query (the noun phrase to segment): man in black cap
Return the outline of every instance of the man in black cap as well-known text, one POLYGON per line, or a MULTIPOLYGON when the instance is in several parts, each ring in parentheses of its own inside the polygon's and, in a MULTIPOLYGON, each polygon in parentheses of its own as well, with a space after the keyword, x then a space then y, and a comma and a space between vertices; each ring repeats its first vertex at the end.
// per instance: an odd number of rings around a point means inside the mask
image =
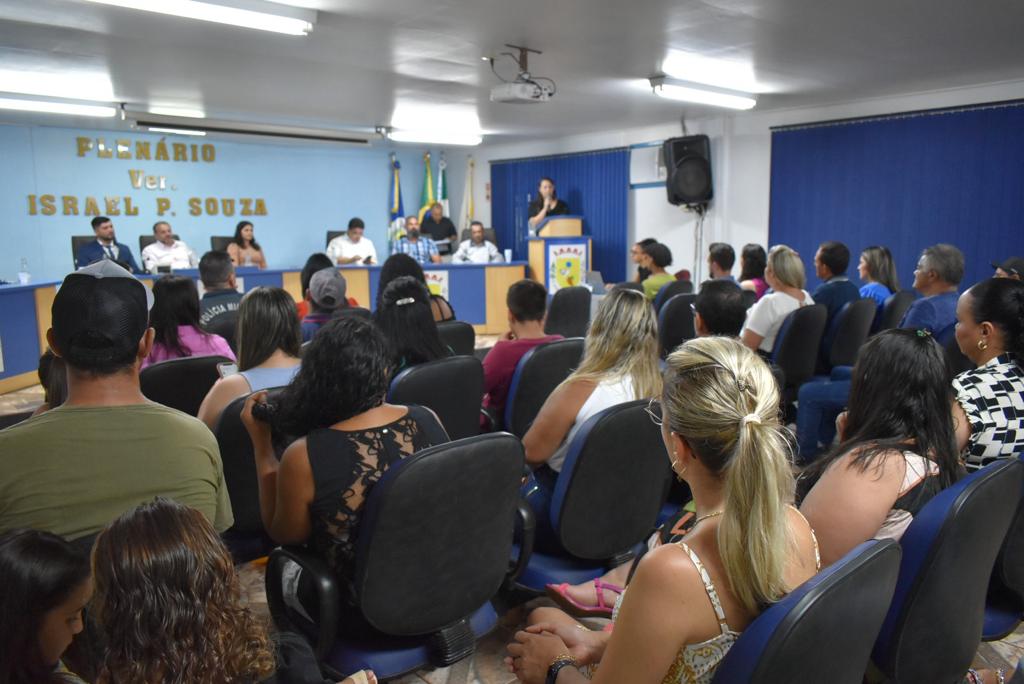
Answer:
POLYGON ((994 277, 1009 278, 1019 280, 1024 280, 1024 258, 1016 257, 1009 257, 1001 263, 993 262, 990 264, 995 270, 994 277))
POLYGON ((104 260, 66 276, 52 304, 52 325, 46 336, 52 351, 66 362, 68 393, 65 404, 0 432, 0 451, 3 455, 3 467, 0 471, 0 532, 24 526, 49 531, 73 540, 94 535, 120 514, 156 496, 164 496, 202 511, 220 532, 234 524, 218 447, 208 428, 197 419, 148 400, 140 391, 139 368, 153 346, 154 332, 147 322, 153 296, 148 288, 110 260, 104 260))

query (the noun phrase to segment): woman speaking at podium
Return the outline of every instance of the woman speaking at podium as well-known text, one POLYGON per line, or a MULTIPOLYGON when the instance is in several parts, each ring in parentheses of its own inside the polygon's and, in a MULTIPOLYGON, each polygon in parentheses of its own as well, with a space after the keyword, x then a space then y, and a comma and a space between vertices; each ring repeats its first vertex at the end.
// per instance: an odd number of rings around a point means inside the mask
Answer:
POLYGON ((538 224, 548 217, 558 215, 565 215, 570 213, 569 208, 565 202, 557 198, 554 181, 546 176, 540 179, 537 198, 530 203, 528 212, 529 216, 528 221, 531 233, 535 232, 538 224))

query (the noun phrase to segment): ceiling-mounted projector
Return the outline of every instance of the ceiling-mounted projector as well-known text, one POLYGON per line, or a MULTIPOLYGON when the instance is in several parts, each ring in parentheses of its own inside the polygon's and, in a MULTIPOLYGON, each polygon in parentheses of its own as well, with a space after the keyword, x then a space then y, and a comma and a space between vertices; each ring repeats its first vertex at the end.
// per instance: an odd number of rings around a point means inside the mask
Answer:
POLYGON ((511 82, 497 85, 492 88, 490 98, 491 102, 512 103, 536 103, 547 102, 553 93, 553 89, 544 87, 537 83, 525 82, 511 82))

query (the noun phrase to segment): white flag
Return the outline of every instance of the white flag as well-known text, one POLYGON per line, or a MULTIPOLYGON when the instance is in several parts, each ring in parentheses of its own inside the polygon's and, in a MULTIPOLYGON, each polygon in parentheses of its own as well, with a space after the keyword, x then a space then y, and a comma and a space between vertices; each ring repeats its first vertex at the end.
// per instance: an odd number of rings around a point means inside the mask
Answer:
POLYGON ((447 164, 443 152, 440 157, 438 168, 439 170, 437 182, 437 186, 436 201, 442 205, 443 209, 443 216, 450 216, 447 182, 447 176, 446 172, 447 164))
POLYGON ((475 163, 472 157, 468 157, 466 179, 462 201, 462 205, 458 220, 458 226, 460 231, 469 229, 470 223, 474 220, 473 181, 475 163))

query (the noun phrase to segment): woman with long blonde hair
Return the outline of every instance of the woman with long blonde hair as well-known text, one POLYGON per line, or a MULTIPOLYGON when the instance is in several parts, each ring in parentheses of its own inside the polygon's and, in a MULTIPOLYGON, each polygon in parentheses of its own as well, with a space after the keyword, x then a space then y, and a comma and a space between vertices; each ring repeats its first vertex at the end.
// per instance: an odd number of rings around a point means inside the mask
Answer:
POLYGON ((593 683, 628 682, 637 684, 709 682, 722 659, 743 630, 763 609, 818 572, 817 547, 812 530, 792 504, 795 489, 789 448, 779 417, 779 392, 767 364, 738 341, 720 336, 690 340, 667 358, 661 407, 651 404, 652 419, 658 422, 673 470, 692 490, 697 515, 695 524, 680 542, 661 546, 648 553, 617 606, 613 632, 590 632, 560 611, 544 607, 531 613, 530 626, 509 645, 506 663, 522 682, 541 683, 552 669, 559 683, 587 682, 578 668, 599 663, 593 683))
POLYGON ((661 379, 658 368, 657 322, 653 309, 643 294, 634 290, 615 288, 603 299, 592 322, 585 341, 583 358, 579 367, 555 389, 545 402, 523 440, 527 461, 534 469, 534 481, 527 484, 528 500, 537 515, 537 544, 539 549, 550 548, 556 543, 548 519, 550 497, 572 438, 587 418, 611 406, 638 399, 655 397, 661 392, 661 379))

